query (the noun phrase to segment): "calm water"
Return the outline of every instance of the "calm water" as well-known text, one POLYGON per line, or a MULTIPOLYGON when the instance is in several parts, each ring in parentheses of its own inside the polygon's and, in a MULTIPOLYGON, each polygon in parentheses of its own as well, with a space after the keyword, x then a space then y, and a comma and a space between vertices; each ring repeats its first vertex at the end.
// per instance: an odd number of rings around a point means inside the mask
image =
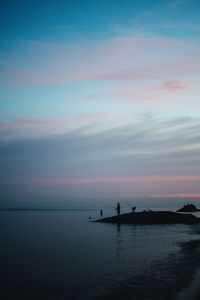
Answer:
MULTIPOLYGON (((0 277, 0 299, 72 299, 77 300, 88 299, 133 299, 137 300, 148 299, 178 299, 180 292, 192 284, 200 256, 199 250, 200 230, 200 225, 164 225, 142 226, 107 224, 90 222, 88 216, 98 217, 99 211, 75 210, 66 210, 64 211, 0 211, 0 264, 1 268, 0 277)), ((106 215, 110 215, 111 211, 106 211, 106 215)))

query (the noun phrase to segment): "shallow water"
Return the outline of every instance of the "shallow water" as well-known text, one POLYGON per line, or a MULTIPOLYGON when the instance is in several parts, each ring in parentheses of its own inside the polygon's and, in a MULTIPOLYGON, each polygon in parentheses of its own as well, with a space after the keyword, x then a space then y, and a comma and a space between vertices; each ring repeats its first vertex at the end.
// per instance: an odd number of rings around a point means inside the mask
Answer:
MULTIPOLYGON (((89 222, 88 216, 98 217, 99 211, 95 210, 66 210, 62 211, 0 211, 0 239, 1 243, 0 252, 0 263, 1 267, 0 280, 1 286, 0 299, 72 299, 76 300, 89 299, 165 299, 175 299, 183 289, 191 285, 199 257, 198 249, 199 241, 190 244, 192 240, 200 240, 200 225, 157 225, 147 226, 121 225, 89 222)), ((109 210, 103 213, 109 215, 109 210)))

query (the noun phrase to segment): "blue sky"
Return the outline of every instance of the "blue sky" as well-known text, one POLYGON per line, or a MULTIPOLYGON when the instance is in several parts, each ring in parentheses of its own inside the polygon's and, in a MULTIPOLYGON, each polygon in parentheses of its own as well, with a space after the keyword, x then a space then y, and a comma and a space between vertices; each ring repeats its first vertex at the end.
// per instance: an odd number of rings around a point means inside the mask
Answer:
POLYGON ((77 199, 99 199, 134 198, 152 197, 156 198, 173 197, 196 197, 200 195, 199 183, 200 177, 200 133, 200 104, 199 100, 200 90, 199 82, 200 64, 200 4, 197 0, 157 1, 50 1, 46 2, 32 1, 5 1, 0 4, 1 17, 0 66, 0 156, 1 173, 0 178, 2 205, 8 205, 16 199, 27 199, 27 205, 33 203, 34 199, 40 199, 42 205, 44 199, 50 199, 56 203, 56 199, 67 199, 76 203, 77 199))
POLYGON ((71 40, 91 38, 96 39, 109 37, 113 37, 113 31, 117 31, 129 29, 143 29, 151 32, 154 31, 157 33, 161 32, 167 35, 174 36, 179 35, 198 36, 199 18, 199 2, 195 0, 187 1, 182 0, 172 1, 152 1, 126 0, 122 1, 57 1, 48 1, 48 3, 39 1, 2 1, 1 6, 1 29, 4 37, 2 44, 6 42, 11 43, 21 40, 27 39, 36 40, 41 39, 47 41, 71 40))

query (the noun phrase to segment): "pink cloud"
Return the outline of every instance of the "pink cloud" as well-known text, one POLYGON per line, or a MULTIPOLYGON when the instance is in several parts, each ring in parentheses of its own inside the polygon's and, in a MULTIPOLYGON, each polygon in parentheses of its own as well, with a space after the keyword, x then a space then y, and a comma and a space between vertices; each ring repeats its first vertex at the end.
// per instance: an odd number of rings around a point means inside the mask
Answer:
POLYGON ((38 125, 42 125, 55 124, 56 122, 57 121, 45 120, 39 120, 23 119, 25 120, 20 120, 13 122, 0 122, 0 128, 15 127, 32 126, 38 125))
POLYGON ((99 74, 88 77, 88 79, 97 79, 114 80, 129 80, 145 78, 151 78, 155 77, 155 74, 151 71, 143 71, 131 70, 127 70, 125 71, 120 71, 111 73, 107 73, 99 74))
POLYGON ((68 183, 73 185, 80 184, 100 183, 110 183, 108 182, 117 183, 128 183, 133 182, 137 183, 142 182, 164 182, 169 181, 167 182, 174 181, 193 181, 200 180, 200 176, 140 176, 130 177, 124 176, 126 177, 114 177, 94 178, 74 179, 69 180, 68 183))
POLYGON ((164 90, 172 91, 173 92, 180 91, 188 89, 188 87, 185 83, 178 80, 171 80, 173 81, 168 81, 164 82, 159 86, 154 89, 156 89, 161 91, 164 90))
POLYGON ((113 114, 81 114, 83 115, 79 115, 62 120, 45 120, 29 119, 25 119, 19 120, 12 122, 0 122, 0 128, 5 128, 14 127, 14 128, 21 127, 32 126, 51 125, 57 125, 62 124, 60 125, 69 124, 82 123, 94 121, 112 119, 124 118, 126 117, 125 115, 113 114))
MULTIPOLYGON (((133 34, 128 36, 112 38, 100 43, 87 44, 81 45, 79 44, 75 45, 39 43, 28 42, 23 45, 20 53, 15 65, 16 65, 20 57, 20 63, 17 68, 13 69, 13 64, 8 63, 8 67, 2 71, 2 84, 7 85, 44 84, 85 80, 133 80, 147 78, 165 78, 166 75, 195 72, 199 72, 199 63, 197 59, 193 54, 193 43, 186 40, 163 38, 159 36, 133 34), (42 63, 37 70, 35 67, 34 62, 33 58, 42 63), (26 56, 23 56, 23 51, 27 51, 26 56), (172 47, 177 49, 172 53, 172 47)), ((179 88, 177 83, 171 82, 170 87, 174 89, 179 88)))
POLYGON ((125 70, 110 72, 105 68, 102 73, 100 69, 98 72, 95 68, 93 71, 83 70, 79 70, 75 68, 74 70, 62 70, 64 69, 48 71, 50 70, 13 70, 8 72, 4 72, 2 82, 5 85, 11 85, 15 86, 22 85, 35 85, 46 84, 59 83, 79 81, 96 80, 128 80, 157 77, 152 71, 145 70, 144 71, 132 70, 125 70))
POLYGON ((125 118, 128 116, 121 114, 103 114, 98 113, 100 114, 85 114, 76 116, 72 118, 69 118, 68 122, 70 123, 81 122, 85 122, 94 121, 103 120, 116 119, 121 118, 125 118))
POLYGON ((106 97, 123 100, 135 101, 139 102, 144 101, 144 102, 153 100, 159 100, 160 98, 160 96, 158 94, 152 93, 152 89, 146 88, 144 86, 140 87, 138 86, 134 88, 127 87, 113 88, 107 91, 107 93, 103 94, 96 95, 95 97, 97 98, 102 97, 106 97))

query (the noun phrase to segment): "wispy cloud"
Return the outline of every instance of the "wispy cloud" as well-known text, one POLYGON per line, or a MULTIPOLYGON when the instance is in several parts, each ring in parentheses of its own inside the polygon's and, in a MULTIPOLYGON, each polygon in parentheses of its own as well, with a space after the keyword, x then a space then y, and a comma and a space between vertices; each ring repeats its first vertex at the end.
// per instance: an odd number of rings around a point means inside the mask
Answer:
POLYGON ((104 114, 98 113, 100 114, 85 114, 77 115, 73 117, 69 117, 65 119, 61 120, 51 120, 27 119, 23 119, 12 122, 0 122, 0 128, 14 127, 18 127, 44 125, 54 125, 59 124, 63 125, 66 124, 81 123, 93 121, 114 119, 123 118, 127 117, 127 116, 120 114, 122 115, 116 114, 104 114))
POLYGON ((46 84, 52 83, 93 80, 120 80, 129 81, 133 80, 154 79, 169 81, 169 77, 173 77, 178 78, 184 74, 190 74, 195 72, 199 72, 199 66, 198 59, 194 64, 195 54, 200 47, 197 43, 191 40, 163 38, 159 36, 149 35, 141 35, 134 34, 127 36, 126 35, 106 40, 103 42, 72 45, 53 43, 42 43, 30 42, 22 45, 21 53, 14 57, 10 57, 7 53, 7 68, 5 65, 1 72, 2 84, 7 85, 46 84), (13 68, 13 62, 16 58, 20 63, 17 68, 13 68), (12 64, 8 63, 12 60, 12 64))
MULTIPOLYGON (((0 183, 9 184, 13 184, 22 185, 27 184, 43 186, 49 186, 56 185, 54 186, 71 185, 84 185, 98 183, 122 183, 120 184, 127 183, 141 183, 145 185, 147 183, 162 183, 178 181, 179 182, 198 181, 200 180, 200 176, 174 176, 156 175, 158 176, 152 175, 147 176, 130 176, 102 177, 84 178, 80 179, 78 178, 74 179, 56 178, 36 178, 30 179, 22 178, 4 179, 0 180, 0 183)), ((195 196, 200 195, 200 194, 194 194, 195 196)), ((164 196, 159 194, 156 196, 164 196)), ((170 195, 174 196, 174 194, 166 194, 170 195)))
POLYGON ((177 28, 175 29, 191 30, 199 31, 200 30, 200 26, 197 22, 197 24, 187 23, 181 23, 175 22, 177 23, 169 22, 171 23, 166 23, 162 24, 163 27, 167 29, 173 29, 177 28))
POLYGON ((20 120, 13 122, 0 122, 0 128, 15 127, 31 126, 40 125, 54 124, 56 123, 55 121, 45 120, 33 120, 23 119, 25 120, 20 120))
POLYGON ((60 30, 65 29, 72 29, 72 27, 68 25, 63 25, 65 24, 61 25, 58 25, 46 27, 45 30, 59 30, 62 29, 60 30))
POLYGON ((169 3, 168 4, 168 8, 171 9, 175 10, 179 8, 187 3, 187 1, 183 0, 176 0, 178 1, 173 1, 169 3))
POLYGON ((166 91, 166 90, 174 92, 186 90, 188 89, 188 86, 184 83, 186 82, 182 82, 178 80, 170 80, 172 81, 167 81, 162 83, 160 86, 154 88, 161 91, 163 91, 161 90, 166 91))
POLYGON ((199 152, 200 148, 200 120, 186 119, 177 119, 163 122, 155 118, 144 121, 136 121, 123 126, 103 130, 99 132, 92 131, 88 135, 88 129, 69 132, 63 135, 51 135, 40 138, 14 139, 9 141, 5 140, 0 140, 0 156, 1 170, 4 175, 0 176, 3 186, 17 185, 47 186, 52 186, 70 190, 70 195, 81 195, 84 188, 84 195, 88 195, 92 188, 100 198, 108 188, 111 193, 129 191, 132 195, 175 194, 200 194, 199 186, 200 174, 199 170, 200 162, 199 152))

